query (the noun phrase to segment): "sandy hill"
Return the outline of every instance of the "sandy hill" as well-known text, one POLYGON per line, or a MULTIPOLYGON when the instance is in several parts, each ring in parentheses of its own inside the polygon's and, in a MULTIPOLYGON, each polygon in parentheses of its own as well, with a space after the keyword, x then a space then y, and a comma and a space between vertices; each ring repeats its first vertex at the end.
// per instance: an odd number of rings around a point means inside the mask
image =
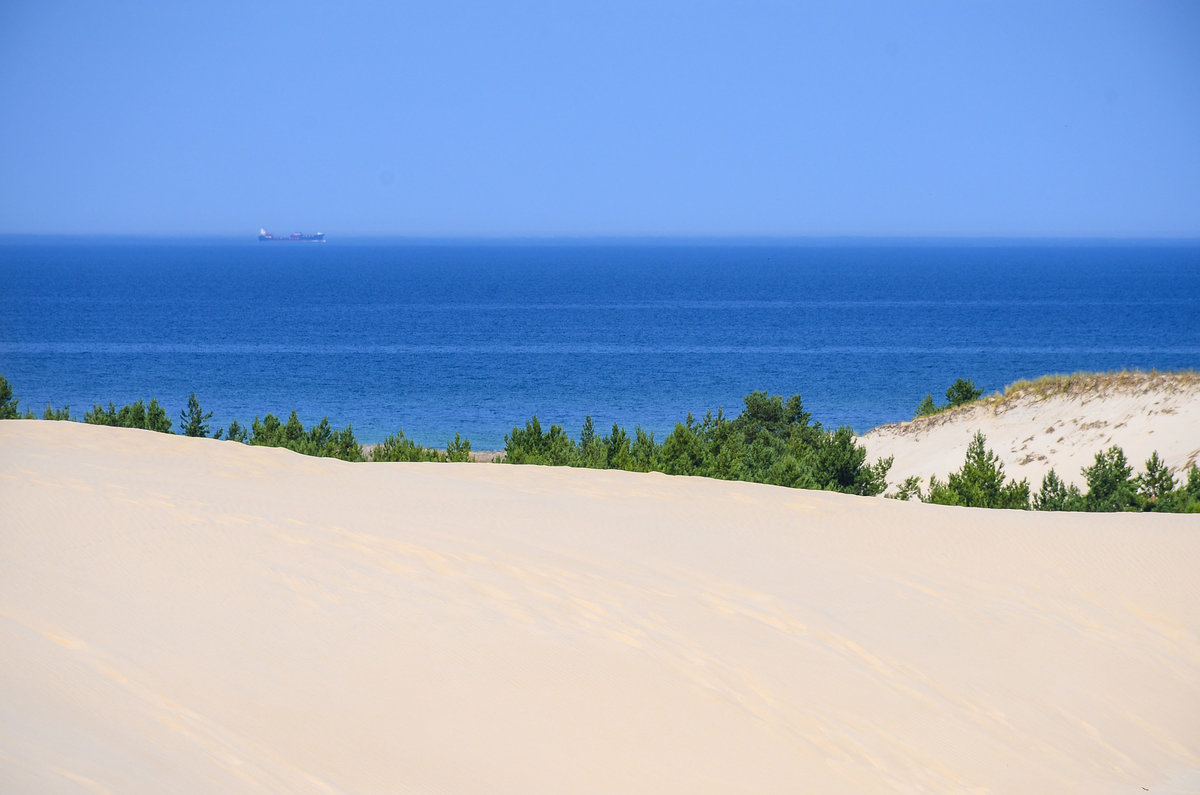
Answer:
POLYGON ((1003 396, 996 395, 974 404, 907 422, 875 428, 860 438, 871 460, 895 456, 888 478, 893 487, 911 476, 919 476, 927 486, 931 474, 945 481, 946 475, 961 468, 968 444, 977 430, 985 434, 989 447, 999 456, 1009 477, 1027 478, 1033 491, 1039 490, 1043 477, 1052 467, 1065 482, 1085 486, 1081 469, 1094 463, 1095 454, 1114 445, 1121 446, 1137 475, 1154 450, 1178 476, 1200 460, 1200 373, 1130 373, 1050 377, 1011 386, 1003 396))
POLYGON ((351 464, 229 443, 62 422, 4 421, 0 431, 0 792, 127 792, 976 792, 1179 793, 1200 788, 1200 522, 1189 516, 1041 514, 961 509, 663 475, 473 464, 351 464))

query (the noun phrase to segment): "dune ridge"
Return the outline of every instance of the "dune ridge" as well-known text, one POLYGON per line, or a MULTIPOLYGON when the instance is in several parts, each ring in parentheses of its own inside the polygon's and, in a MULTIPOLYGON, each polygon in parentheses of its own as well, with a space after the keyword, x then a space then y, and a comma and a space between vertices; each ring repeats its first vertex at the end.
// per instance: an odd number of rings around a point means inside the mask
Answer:
POLYGON ((468 464, 356 464, 222 442, 71 423, 4 421, 0 428, 0 788, 7 791, 486 792, 1189 792, 1200 788, 1200 525, 1190 516, 1045 514, 961 509, 656 474, 468 464))

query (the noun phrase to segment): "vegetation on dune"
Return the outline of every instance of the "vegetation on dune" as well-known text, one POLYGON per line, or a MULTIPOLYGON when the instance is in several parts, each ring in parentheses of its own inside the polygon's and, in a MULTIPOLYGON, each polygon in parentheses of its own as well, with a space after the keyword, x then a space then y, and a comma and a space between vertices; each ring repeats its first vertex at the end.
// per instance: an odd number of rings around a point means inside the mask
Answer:
POLYGON ((1190 370, 1167 372, 1126 370, 1105 372, 1082 372, 1046 375, 1035 379, 1022 379, 1006 386, 1004 390, 987 396, 968 379, 958 379, 946 392, 947 403, 938 406, 930 392, 921 400, 914 415, 914 419, 936 415, 961 406, 984 404, 997 408, 1010 401, 1025 398, 1043 399, 1058 396, 1087 396, 1115 392, 1134 393, 1145 392, 1151 389, 1171 391, 1200 388, 1200 372, 1190 370))
POLYGON ((1194 465, 1188 470, 1185 482, 1155 502, 1155 509, 1167 512, 1173 512, 1200 513, 1200 466, 1194 465))
MULTIPOLYGON (((191 437, 220 439, 223 435, 227 440, 254 446, 279 447, 310 456, 339 458, 348 461, 365 461, 364 451, 349 425, 340 430, 334 429, 326 418, 306 429, 294 409, 285 422, 270 412, 261 419, 256 417, 248 428, 235 420, 227 428, 212 432, 209 421, 214 414, 203 410, 194 391, 179 416, 179 434, 191 437)), ((166 411, 154 398, 147 403, 141 400, 118 408, 112 401, 107 407, 97 404, 81 418, 85 423, 173 433, 171 421, 166 411)), ((471 443, 457 434, 444 451, 424 447, 408 439, 399 431, 374 448, 371 461, 441 461, 458 462, 471 460, 471 443)), ((0 419, 36 418, 31 411, 21 412, 11 386, 4 376, 0 375, 0 419)), ((57 410, 48 405, 41 418, 48 420, 71 420, 69 405, 57 410)))
MULTIPOLYGON (((207 437, 209 433, 209 427, 207 422, 212 416, 212 412, 204 413, 200 407, 196 394, 192 392, 189 397, 187 407, 180 415, 180 427, 183 434, 190 437, 207 437)), ((220 438, 221 430, 214 434, 214 438, 220 438)))
POLYGON ((1145 464, 1144 472, 1136 477, 1121 448, 1116 446, 1096 454, 1093 465, 1082 470, 1089 490, 1080 497, 1073 495, 1068 501, 1068 510, 1081 510, 1102 512, 1119 511, 1200 512, 1200 468, 1193 463, 1181 484, 1177 484, 1175 478, 1167 469, 1155 450, 1145 464))
MULTIPOLYGON (((227 429, 218 429, 210 438, 219 439, 224 435, 227 440, 254 446, 277 447, 312 456, 337 458, 348 461, 363 461, 362 448, 349 425, 340 430, 335 430, 326 418, 307 429, 293 409, 285 423, 270 412, 262 418, 256 417, 248 428, 234 419, 227 429)), ((186 436, 203 438, 210 437, 208 421, 213 413, 203 411, 196 396, 193 392, 189 397, 187 407, 180 415, 181 433, 186 436)))
POLYGON ((166 412, 156 399, 151 399, 148 405, 140 400, 117 409, 111 401, 106 408, 96 403, 91 411, 86 412, 83 419, 85 423, 100 425, 141 429, 171 434, 171 422, 166 412))
POLYGON ((690 413, 659 445, 653 435, 636 426, 633 437, 616 424, 606 436, 597 435, 590 415, 585 421, 577 442, 556 423, 545 431, 537 416, 505 436, 505 463, 584 467, 698 476, 772 484, 796 488, 823 489, 867 496, 879 494, 886 488, 886 474, 892 459, 866 465, 866 450, 856 444, 849 428, 826 431, 805 411, 799 394, 788 398, 756 391, 744 398, 744 410, 732 420, 719 410, 715 416, 710 412, 699 422, 690 413))
POLYGON ((1067 486, 1052 468, 1043 478, 1041 489, 1033 499, 1033 509, 1041 511, 1083 511, 1083 496, 1078 487, 1074 485, 1067 486))
POLYGON ((986 438, 977 431, 968 447, 964 464, 960 470, 949 475, 944 484, 935 477, 931 478, 929 492, 924 501, 939 504, 989 508, 1028 509, 1030 500, 1029 486, 1026 480, 1016 481, 1004 478, 1004 467, 995 453, 986 447, 986 438))
MULTIPOLYGON (((1032 494, 1026 481, 1004 481, 1003 466, 996 455, 985 447, 985 438, 978 432, 969 445, 963 467, 944 482, 932 476, 928 490, 923 492, 920 477, 910 477, 888 496, 902 500, 917 499, 933 503, 978 507, 1032 509, 1047 511, 1131 511, 1200 512, 1200 470, 1193 464, 1180 486, 1155 451, 1146 462, 1144 472, 1136 477, 1120 446, 1097 453, 1094 464, 1081 470, 1087 485, 1086 491, 1065 483, 1052 468, 1045 476, 1038 492, 1032 494)), ((958 379, 946 392, 948 403, 939 407, 928 393, 920 403, 914 419, 937 414, 959 406, 985 403, 997 407, 1005 402, 1026 397, 1081 396, 1112 392, 1139 393, 1154 390, 1194 389, 1200 385, 1200 374, 1192 370, 1162 373, 1153 371, 1081 372, 1068 375, 1049 375, 1031 380, 1021 380, 986 398, 971 380, 958 379)))
POLYGON ((471 446, 469 440, 463 439, 456 432, 454 440, 448 443, 446 451, 426 447, 406 437, 402 431, 398 431, 394 434, 389 436, 371 451, 370 460, 377 462, 466 462, 471 461, 471 446))
POLYGON ((1053 468, 1044 476, 1039 493, 1031 495, 1027 481, 1005 480, 1003 467, 995 453, 986 447, 986 437, 977 432, 969 445, 963 467, 942 482, 936 476, 931 478, 928 492, 922 492, 919 477, 909 477, 890 497, 902 500, 918 499, 925 502, 958 506, 1050 511, 1081 511, 1100 512, 1145 511, 1184 513, 1200 513, 1200 467, 1192 464, 1183 483, 1178 485, 1155 451, 1145 463, 1145 471, 1136 477, 1120 446, 1115 446, 1096 454, 1093 464, 1081 470, 1088 488, 1084 492, 1074 485, 1066 485, 1053 468))
MULTIPOLYGON (((557 423, 545 430, 536 415, 505 437, 505 463, 581 467, 710 477, 871 496, 883 493, 892 458, 867 465, 866 454, 847 427, 827 431, 806 412, 799 394, 786 399, 760 391, 745 396, 743 412, 730 419, 721 410, 698 421, 690 414, 660 442, 638 425, 631 436, 616 423, 607 434, 599 435, 589 415, 576 441, 557 423)), ((918 477, 910 477, 889 497, 955 506, 1063 511, 1143 511, 1200 513, 1200 467, 1193 464, 1179 483, 1155 451, 1137 476, 1119 446, 1097 453, 1093 465, 1082 468, 1087 490, 1065 484, 1052 468, 1035 495, 1025 480, 1006 479, 1000 458, 986 446, 986 437, 977 432, 969 445, 963 466, 944 481, 934 477, 925 492, 918 477)), ((236 421, 210 435, 249 445, 280 447, 307 455, 362 461, 367 458, 350 425, 336 431, 326 418, 306 429, 294 409, 285 423, 272 413, 246 427, 236 421)), ((1189 386, 1200 384, 1200 375, 1188 372, 1168 374, 1127 373, 1056 376, 1011 385, 1002 397, 1029 394, 1074 394, 1083 388, 1142 387, 1149 377, 1189 386)), ((456 433, 444 450, 425 447, 397 431, 371 450, 369 461, 462 462, 473 460, 470 442, 456 433)), ((121 406, 96 404, 82 419, 87 423, 172 433, 170 418, 156 399, 121 406)), ((210 437, 209 418, 193 392, 179 418, 180 433, 195 437, 210 437)), ((971 380, 959 379, 946 391, 948 403, 934 412, 979 401, 982 392, 971 380)), ((36 418, 32 411, 21 411, 10 383, 0 374, 0 419, 36 418)), ((48 420, 71 420, 69 406, 56 409, 48 405, 41 417, 48 420)), ((930 395, 921 405, 934 403, 930 395)))
POLYGON ((1097 454, 1093 466, 1082 469, 1089 489, 1084 495, 1084 510, 1108 512, 1128 510, 1137 510, 1137 496, 1136 484, 1132 476, 1132 469, 1120 447, 1115 446, 1097 454))
POLYGON ((946 397, 950 406, 953 407, 967 404, 978 400, 983 393, 982 389, 977 387, 972 380, 959 378, 946 390, 946 397))
MULTIPOLYGON (((263 420, 255 419, 249 429, 236 421, 230 423, 228 430, 220 429, 210 434, 209 420, 213 413, 203 411, 196 396, 193 392, 180 416, 180 433, 186 436, 220 438, 223 434, 230 440, 251 445, 282 447, 308 455, 340 458, 349 461, 363 461, 362 447, 357 441, 350 426, 338 432, 331 428, 327 418, 310 428, 305 428, 293 410, 287 423, 283 423, 270 413, 263 420)), ((166 411, 155 398, 147 402, 140 400, 119 408, 111 401, 107 407, 97 403, 82 418, 84 423, 172 433, 172 423, 166 411)), ((11 386, 4 376, 0 375, 0 419, 36 418, 32 411, 21 413, 11 386)), ((54 410, 49 404, 41 418, 49 420, 71 420, 69 406, 54 410)))
MULTIPOLYGON (((269 413, 260 421, 256 416, 248 431, 240 425, 236 428, 237 436, 235 440, 254 446, 280 447, 311 456, 336 458, 348 461, 363 461, 362 446, 356 441, 351 425, 335 432, 326 417, 310 428, 306 428, 299 419, 296 411, 292 410, 287 422, 282 422, 273 414, 269 413)), ((231 423, 232 430, 236 423, 231 423)))
POLYGON ((972 380, 959 378, 948 388, 945 394, 948 403, 939 406, 935 402, 931 393, 927 393, 919 404, 914 417, 931 416, 959 406, 966 405, 978 401, 984 391, 977 387, 972 380))
POLYGON ((7 419, 15 419, 20 417, 18 402, 14 394, 12 387, 4 376, 0 375, 0 420, 7 419))
POLYGON ((71 420, 69 405, 65 405, 60 409, 54 409, 51 404, 47 404, 42 417, 43 420, 61 421, 67 421, 71 420))
POLYGON ((1119 391, 1141 391, 1149 388, 1174 389, 1200 386, 1200 372, 1189 370, 1169 372, 1124 370, 1105 372, 1078 372, 1070 374, 1052 374, 1033 379, 1023 379, 1006 386, 1005 390, 989 399, 999 402, 1027 396, 1045 398, 1060 395, 1083 395, 1119 391))
MULTIPOLYGON (((21 412, 11 385, 4 376, 0 374, 0 420, 7 419, 35 419, 36 417, 32 410, 21 412)), ((64 406, 60 409, 55 409, 48 403, 42 414, 42 420, 71 420, 69 406, 64 406)))

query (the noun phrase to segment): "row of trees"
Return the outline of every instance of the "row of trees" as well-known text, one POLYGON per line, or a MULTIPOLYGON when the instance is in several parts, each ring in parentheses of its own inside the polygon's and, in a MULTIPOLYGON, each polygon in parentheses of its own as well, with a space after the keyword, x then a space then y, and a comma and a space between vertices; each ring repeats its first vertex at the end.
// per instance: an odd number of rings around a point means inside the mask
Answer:
MULTIPOLYGON (((165 410, 156 399, 151 399, 148 404, 141 400, 118 408, 111 401, 107 407, 97 404, 83 415, 84 423, 119 427, 135 428, 172 434, 172 423, 165 410)), ((181 413, 179 422, 182 434, 190 436, 207 436, 209 429, 206 421, 213 416, 211 412, 204 414, 201 410, 196 396, 193 392, 189 398, 187 408, 181 413)), ((37 419, 32 410, 20 411, 18 401, 10 384, 4 376, 0 374, 0 419, 37 419)), ((57 409, 48 403, 40 417, 45 420, 68 421, 72 419, 69 404, 57 409)), ((214 435, 219 438, 221 431, 214 435)))
MULTIPOLYGON (((348 461, 363 461, 363 451, 354 434, 350 424, 340 430, 334 430, 326 418, 307 429, 299 419, 296 411, 292 409, 288 421, 282 422, 273 414, 268 413, 261 421, 256 417, 249 428, 232 421, 225 437, 230 440, 256 446, 281 447, 306 455, 337 458, 348 461)), ((221 432, 217 431, 213 438, 220 438, 221 432)))
POLYGON ((732 420, 719 411, 715 416, 710 412, 699 422, 690 414, 659 444, 652 434, 637 426, 632 437, 615 423, 608 435, 599 436, 589 415, 576 441, 556 423, 546 432, 536 416, 505 437, 505 463, 538 464, 690 475, 764 483, 797 488, 824 489, 869 496, 883 493, 891 458, 867 466, 865 449, 857 445, 849 428, 826 431, 805 411, 799 394, 788 398, 755 391, 744 398, 744 410, 732 420))
MULTIPOLYGON (((221 438, 254 446, 282 447, 306 455, 337 458, 349 461, 363 461, 366 456, 350 425, 340 430, 334 429, 326 418, 306 429, 294 409, 286 421, 270 413, 260 419, 256 417, 248 427, 235 420, 228 427, 212 431, 210 421, 213 412, 204 412, 196 396, 193 392, 178 419, 179 434, 193 437, 221 438)), ((171 418, 155 398, 146 403, 142 399, 119 408, 111 401, 106 408, 98 403, 82 417, 85 423, 173 433, 171 418)), ((471 460, 471 443, 457 434, 444 451, 426 447, 407 438, 401 430, 373 448, 369 460, 390 462, 403 461, 427 461, 460 462, 471 460)), ((21 412, 9 382, 0 374, 0 419, 37 418, 32 411, 21 412)), ((41 417, 48 420, 71 420, 69 405, 57 410, 48 405, 41 417)))
MULTIPOLYGON (((506 463, 580 467, 701 476, 872 496, 884 492, 891 457, 868 466, 865 449, 857 445, 849 428, 827 431, 805 411, 799 394, 789 398, 756 391, 744 398, 743 412, 731 419, 719 411, 698 421, 690 414, 660 444, 652 433, 636 427, 632 436, 615 423, 607 435, 598 434, 589 415, 576 441, 557 424, 545 431, 536 416, 504 437, 506 463)), ((1065 483, 1052 468, 1043 479, 1040 490, 1034 495, 1027 481, 1005 478, 1004 467, 981 433, 975 433, 961 468, 943 481, 934 476, 924 491, 919 478, 908 478, 891 497, 957 506, 1055 511, 1131 511, 1200 512, 1200 467, 1193 465, 1180 483, 1155 452, 1136 476, 1122 449, 1115 446, 1097 454, 1092 465, 1082 469, 1087 491, 1065 483)), ((211 412, 204 412, 193 392, 179 418, 180 433, 195 437, 225 438, 250 445, 282 447, 304 454, 361 462, 365 455, 350 426, 335 431, 326 418, 307 429, 293 410, 285 423, 271 413, 247 427, 235 422, 210 434, 211 412)), ((457 434, 444 450, 424 447, 397 431, 371 450, 372 461, 471 461, 471 443, 457 434)), ((157 399, 119 407, 95 405, 83 418, 85 422, 171 433, 171 421, 157 399)), ((21 412, 9 382, 0 374, 0 419, 35 418, 33 412, 21 412)), ((980 393, 971 382, 960 379, 946 394, 954 405, 977 399, 980 393)), ((70 420, 69 408, 46 407, 43 419, 70 420)))
MULTIPOLYGON (((294 409, 286 423, 271 413, 261 420, 256 417, 249 428, 235 421, 227 428, 212 432, 209 422, 213 413, 203 411, 196 396, 193 392, 178 419, 180 434, 192 437, 224 438, 244 444, 285 448, 307 455, 338 458, 350 461, 363 461, 363 451, 350 426, 340 430, 333 429, 326 417, 310 428, 305 428, 294 409)), ((171 418, 155 398, 147 403, 141 400, 119 407, 110 402, 107 407, 97 404, 83 415, 83 422, 91 424, 140 429, 173 434, 171 418)), ((4 376, 0 375, 0 419, 37 418, 32 411, 21 412, 11 386, 4 376)), ((71 420, 69 405, 56 410, 48 404, 41 418, 51 420, 71 420)))
POLYGON ((454 439, 447 444, 446 450, 426 447, 406 437, 402 430, 389 436, 371 451, 370 460, 377 462, 468 462, 472 460, 470 442, 456 433, 454 439))
MULTIPOLYGON (((141 400, 118 408, 110 402, 107 408, 97 404, 89 411, 84 414, 84 423, 142 429, 165 433, 172 433, 172 423, 165 410, 156 399, 151 399, 148 405, 141 400)), ((69 406, 65 406, 59 415, 45 418, 52 419, 69 419, 69 406)), ((52 408, 47 405, 46 414, 52 414, 52 408)))
POLYGON ((1088 489, 1066 484, 1052 468, 1045 476, 1039 492, 1032 495, 1027 480, 1006 479, 1003 465, 996 454, 986 446, 986 437, 977 432, 969 445, 963 466, 943 481, 931 476, 928 491, 922 492, 918 477, 909 478, 893 496, 900 499, 916 498, 930 503, 976 507, 1053 511, 1087 511, 1106 512, 1123 511, 1200 512, 1200 467, 1193 465, 1182 482, 1178 482, 1155 451, 1145 463, 1145 470, 1136 477, 1122 449, 1114 446, 1097 454, 1092 465, 1081 469, 1088 489))

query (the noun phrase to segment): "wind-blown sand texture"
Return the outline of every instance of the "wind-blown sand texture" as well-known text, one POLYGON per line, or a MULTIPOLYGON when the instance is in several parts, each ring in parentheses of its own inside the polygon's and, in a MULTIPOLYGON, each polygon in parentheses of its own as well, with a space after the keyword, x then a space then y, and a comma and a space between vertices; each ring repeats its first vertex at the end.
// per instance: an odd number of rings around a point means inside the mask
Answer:
POLYGON ((1200 373, 1130 373, 1064 377, 939 414, 870 430, 860 440, 872 461, 894 455, 887 481, 894 487, 915 474, 927 485, 931 474, 942 479, 962 467, 968 445, 976 431, 980 431, 1004 465, 1007 477, 1026 478, 1035 493, 1052 467, 1064 482, 1086 488, 1081 468, 1093 465, 1097 453, 1116 445, 1121 447, 1137 475, 1155 450, 1177 477, 1200 460, 1200 373))
POLYGON ((0 437, 0 790, 110 792, 1002 792, 1154 793, 1197 791, 1200 776, 1200 521, 1190 516, 1043 514, 962 509, 655 474, 473 464, 351 464, 238 444, 63 422, 4 421, 0 437))

